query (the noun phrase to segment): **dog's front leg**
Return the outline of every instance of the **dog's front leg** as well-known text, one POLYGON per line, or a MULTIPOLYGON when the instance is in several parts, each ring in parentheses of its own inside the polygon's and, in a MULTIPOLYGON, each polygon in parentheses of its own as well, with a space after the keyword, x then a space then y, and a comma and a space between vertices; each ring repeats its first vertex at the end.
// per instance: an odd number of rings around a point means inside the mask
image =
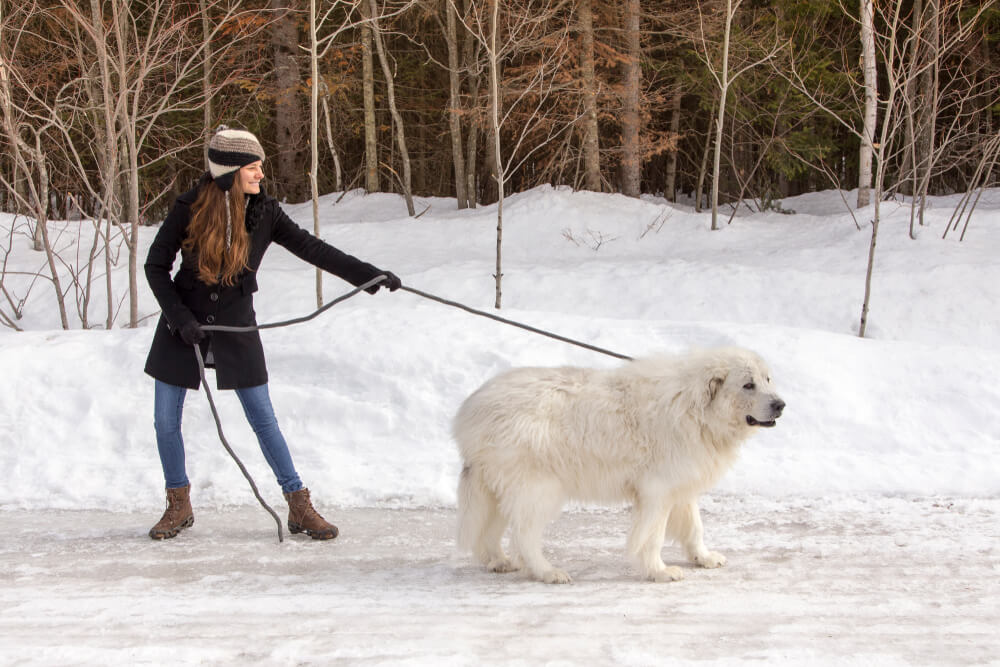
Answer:
POLYGON ((683 572, 679 567, 664 565, 661 554, 664 541, 664 533, 668 517, 661 499, 651 496, 640 496, 633 505, 633 521, 627 545, 628 553, 636 563, 644 577, 659 582, 677 581, 683 578, 683 572))
POLYGON ((708 550, 703 541, 703 527, 697 502, 693 500, 686 502, 678 503, 671 508, 666 528, 667 534, 679 542, 684 549, 689 560, 705 568, 715 568, 726 564, 726 558, 720 553, 708 550))

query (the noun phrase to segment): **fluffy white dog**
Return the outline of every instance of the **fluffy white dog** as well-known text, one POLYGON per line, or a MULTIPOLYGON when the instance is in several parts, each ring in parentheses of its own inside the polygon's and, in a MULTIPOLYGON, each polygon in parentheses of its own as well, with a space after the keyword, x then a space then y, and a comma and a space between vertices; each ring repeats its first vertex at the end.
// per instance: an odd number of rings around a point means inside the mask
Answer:
POLYGON ((627 549, 645 577, 659 582, 682 579, 682 569, 665 565, 660 554, 666 534, 680 542, 691 561, 708 568, 722 566, 726 558, 706 548, 697 500, 733 463, 741 443, 759 427, 772 427, 786 405, 774 390, 765 362, 752 351, 732 347, 695 351, 681 356, 643 358, 609 371, 568 367, 515 369, 491 379, 466 399, 456 415, 453 431, 464 463, 458 490, 458 545, 474 554, 491 572, 508 572, 524 567, 536 578, 548 583, 569 583, 569 574, 551 565, 542 552, 542 531, 568 500, 599 503, 632 503, 633 518, 627 549), (514 560, 506 556, 500 543, 509 523, 514 560))

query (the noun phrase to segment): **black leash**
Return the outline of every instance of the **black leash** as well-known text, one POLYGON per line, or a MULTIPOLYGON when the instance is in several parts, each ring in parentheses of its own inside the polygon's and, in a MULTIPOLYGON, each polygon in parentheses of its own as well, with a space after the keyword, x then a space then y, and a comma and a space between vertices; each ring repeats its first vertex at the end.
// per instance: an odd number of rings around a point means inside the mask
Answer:
MULTIPOLYGON (((225 449, 234 460, 249 484, 257 500, 274 519, 277 525, 279 542, 283 542, 283 532, 280 518, 261 496, 255 482, 243 463, 230 446, 224 434, 221 422, 206 376, 204 359, 199 345, 195 345, 194 348, 199 368, 200 377, 216 424, 219 437, 225 449)), ((281 327, 311 320, 323 312, 362 291, 384 280, 385 276, 380 275, 376 278, 335 299, 324 305, 309 315, 284 321, 253 326, 245 326, 241 327, 220 325, 202 325, 201 330, 208 332, 214 331, 233 332, 250 332, 263 329, 281 327)))
POLYGON ((557 340, 624 360, 634 360, 631 357, 586 343, 572 339, 505 318, 452 301, 403 285, 399 288, 427 299, 460 309, 470 313, 484 317, 557 340))
POLYGON ((215 420, 219 437, 226 450, 236 463, 249 484, 257 500, 274 519, 277 525, 279 543, 283 541, 283 532, 280 518, 277 514, 266 502, 262 497, 252 477, 240 459, 235 453, 227 441, 222 428, 221 421, 206 378, 204 360, 199 345, 194 346, 201 378, 212 413, 215 420))
MULTIPOLYGON (((424 298, 474 314, 551 338, 623 360, 633 360, 631 357, 505 318, 427 293, 420 290, 403 285, 399 288, 424 298)), ((284 541, 281 520, 272 508, 264 501, 253 479, 242 462, 232 449, 225 437, 218 412, 207 381, 203 356, 199 345, 194 346, 201 378, 216 425, 219 436, 226 450, 236 463, 250 485, 253 492, 258 501, 275 520, 278 528, 279 543, 284 541)), ((216 331, 227 332, 247 332, 287 326, 311 320, 332 307, 387 279, 386 275, 381 275, 332 300, 308 315, 283 321, 252 326, 202 325, 201 330, 208 332, 216 331)))

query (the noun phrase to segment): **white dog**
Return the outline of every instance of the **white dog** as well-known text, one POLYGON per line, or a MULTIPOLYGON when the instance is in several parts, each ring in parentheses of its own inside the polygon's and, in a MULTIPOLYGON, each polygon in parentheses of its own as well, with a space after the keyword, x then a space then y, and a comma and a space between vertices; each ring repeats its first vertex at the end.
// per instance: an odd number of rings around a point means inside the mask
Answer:
POLYGON ((458 488, 458 546, 471 551, 491 572, 509 572, 525 566, 532 576, 548 583, 567 583, 571 577, 548 562, 542 552, 542 532, 568 500, 603 503, 631 502, 633 517, 627 548, 645 577, 661 582, 682 579, 682 569, 665 565, 660 555, 666 533, 679 542, 693 562, 710 569, 725 564, 725 557, 705 548, 697 497, 712 486, 733 463, 741 443, 759 427, 772 427, 786 405, 773 390, 767 366, 755 353, 740 348, 720 348, 674 357, 644 358, 611 370, 572 368, 520 368, 491 379, 465 400, 455 418, 454 433, 464 464, 458 488), (512 528, 513 561, 504 552, 500 542, 509 523, 512 528))

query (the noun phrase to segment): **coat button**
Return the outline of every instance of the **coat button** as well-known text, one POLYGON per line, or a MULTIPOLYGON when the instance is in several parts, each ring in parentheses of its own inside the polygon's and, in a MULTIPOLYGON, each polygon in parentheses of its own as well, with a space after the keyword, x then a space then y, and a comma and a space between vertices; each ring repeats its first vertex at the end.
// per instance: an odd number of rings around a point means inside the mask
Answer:
POLYGON ((215 292, 209 294, 209 296, 210 300, 214 302, 219 300, 219 294, 215 292))
POLYGON ((215 320, 215 316, 213 315, 208 315, 206 318, 206 322, 209 324, 213 324, 215 320))

